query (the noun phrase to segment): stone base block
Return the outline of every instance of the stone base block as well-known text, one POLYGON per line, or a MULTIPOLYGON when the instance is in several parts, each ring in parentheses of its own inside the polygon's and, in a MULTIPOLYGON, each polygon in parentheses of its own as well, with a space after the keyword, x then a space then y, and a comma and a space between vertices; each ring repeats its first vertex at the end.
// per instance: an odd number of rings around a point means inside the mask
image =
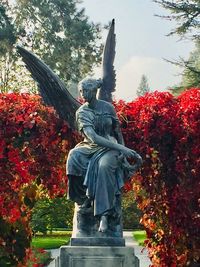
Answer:
POLYGON ((71 238, 70 241, 70 245, 73 246, 95 246, 112 247, 125 247, 125 240, 124 238, 120 238, 104 237, 99 238, 97 237, 84 237, 80 238, 71 238))
POLYGON ((67 246, 62 246, 60 249, 60 254, 59 267, 139 267, 139 262, 138 258, 134 255, 134 249, 130 247, 81 247, 73 246, 75 247, 67 246))
POLYGON ((59 261, 59 257, 58 255, 55 259, 55 267, 59 267, 60 266, 59 261))

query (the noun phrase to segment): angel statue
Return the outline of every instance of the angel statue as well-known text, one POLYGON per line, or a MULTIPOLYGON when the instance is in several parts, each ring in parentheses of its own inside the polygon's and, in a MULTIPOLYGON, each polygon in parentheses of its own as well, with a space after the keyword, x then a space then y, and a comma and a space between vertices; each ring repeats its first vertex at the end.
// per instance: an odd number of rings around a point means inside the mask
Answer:
POLYGON ((75 202, 75 210, 73 226, 73 237, 122 237, 121 195, 121 190, 126 180, 136 171, 140 168, 142 161, 140 155, 133 150, 125 146, 121 132, 119 122, 112 101, 112 93, 115 87, 115 73, 113 65, 115 53, 115 44, 114 19, 111 24, 104 49, 102 63, 103 71, 103 75, 102 79, 96 79, 89 77, 82 80, 79 84, 79 92, 85 103, 81 105, 78 101, 74 99, 66 89, 64 84, 50 68, 33 54, 21 47, 17 48, 33 77, 38 83, 40 92, 46 104, 54 106, 61 118, 65 119, 72 128, 77 127, 84 139, 71 150, 67 159, 66 169, 69 181, 68 190, 68 197, 75 202), (130 165, 127 158, 132 158, 134 161, 134 165, 130 165))

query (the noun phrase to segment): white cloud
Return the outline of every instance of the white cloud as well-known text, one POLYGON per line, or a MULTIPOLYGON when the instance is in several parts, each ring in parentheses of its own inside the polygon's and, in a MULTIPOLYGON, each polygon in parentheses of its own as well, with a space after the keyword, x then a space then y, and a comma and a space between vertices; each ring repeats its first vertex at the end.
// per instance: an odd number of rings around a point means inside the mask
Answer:
MULTIPOLYGON (((177 67, 167 62, 162 59, 152 57, 134 56, 127 62, 118 69, 116 71, 116 91, 114 95, 116 99, 122 99, 126 101, 130 101, 137 97, 136 92, 140 82, 142 75, 145 74, 148 79, 148 83, 150 87, 151 91, 166 91, 170 86, 174 86, 180 82, 181 77, 179 74, 181 70, 177 67)), ((94 68, 94 77, 98 78, 101 77, 101 68, 94 68)))
POLYGON ((134 56, 125 64, 117 71, 117 81, 115 97, 118 99, 122 99, 127 101, 132 100, 136 97, 136 91, 139 85, 142 75, 144 74, 147 76, 149 85, 152 91, 158 90, 159 91, 164 91, 167 87, 172 86, 176 84, 180 81, 180 76, 176 75, 179 73, 179 69, 173 65, 167 62, 162 59, 151 57, 144 57, 134 56))

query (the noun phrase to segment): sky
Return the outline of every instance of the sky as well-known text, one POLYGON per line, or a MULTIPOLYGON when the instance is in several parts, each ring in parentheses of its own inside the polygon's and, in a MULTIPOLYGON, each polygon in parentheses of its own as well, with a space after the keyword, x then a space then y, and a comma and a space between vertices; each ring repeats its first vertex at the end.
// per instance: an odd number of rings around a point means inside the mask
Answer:
MULTIPOLYGON (((149 85, 152 91, 166 91, 166 89, 179 83, 181 79, 181 70, 163 59, 175 60, 181 57, 187 59, 194 46, 192 42, 188 40, 182 40, 177 36, 165 36, 175 27, 175 23, 155 16, 155 14, 162 15, 167 13, 167 11, 151 0, 84 0, 80 7, 85 7, 85 14, 89 17, 89 21, 97 23, 108 24, 113 18, 115 19, 116 45, 115 67, 117 80, 115 98, 130 101, 136 98, 136 92, 143 74, 147 76, 149 85)), ((100 77, 101 73, 100 68, 95 68, 94 72, 96 77, 100 77)), ((105 42, 106 35, 103 38, 105 42)))

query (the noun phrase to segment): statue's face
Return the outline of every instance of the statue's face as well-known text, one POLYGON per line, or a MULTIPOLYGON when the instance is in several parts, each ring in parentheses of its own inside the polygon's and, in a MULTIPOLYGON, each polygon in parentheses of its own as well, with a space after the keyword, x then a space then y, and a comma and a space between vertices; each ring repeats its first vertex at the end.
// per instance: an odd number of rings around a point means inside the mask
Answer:
POLYGON ((81 96, 85 101, 90 103, 95 97, 96 99, 97 89, 85 88, 81 88, 80 90, 80 94, 81 96))

